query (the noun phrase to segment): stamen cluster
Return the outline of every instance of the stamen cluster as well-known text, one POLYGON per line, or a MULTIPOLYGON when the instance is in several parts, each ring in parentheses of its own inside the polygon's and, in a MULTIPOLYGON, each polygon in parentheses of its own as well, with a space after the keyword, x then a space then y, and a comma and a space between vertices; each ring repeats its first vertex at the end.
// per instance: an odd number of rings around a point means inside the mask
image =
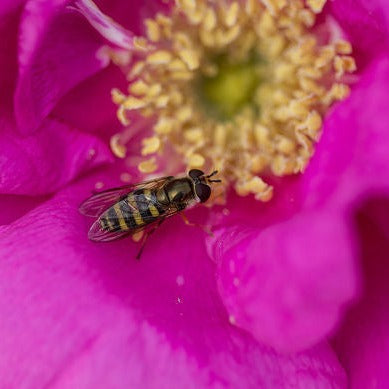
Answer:
MULTIPOLYGON (((158 155, 170 159, 172 149, 188 168, 216 169, 221 172, 224 185, 232 184, 240 195, 254 194, 257 199, 267 201, 272 197, 273 189, 261 177, 271 174, 281 176, 303 172, 314 151, 314 145, 320 135, 323 116, 334 102, 346 98, 350 88, 345 82, 345 74, 355 71, 351 45, 344 40, 332 41, 330 24, 326 23, 314 33, 316 14, 321 12, 326 0, 246 0, 229 2, 222 0, 177 0, 170 14, 157 14, 154 18, 145 20, 145 25, 148 50, 136 54, 127 75, 129 82, 128 93, 123 93, 116 89, 112 91, 113 101, 118 104, 118 118, 131 131, 130 116, 135 113, 149 119, 152 124, 152 135, 142 140, 142 153, 144 160, 137 166, 142 173, 151 173, 158 168, 158 155)), ((125 132, 116 136, 111 143, 113 151, 120 156, 125 156, 125 132)))

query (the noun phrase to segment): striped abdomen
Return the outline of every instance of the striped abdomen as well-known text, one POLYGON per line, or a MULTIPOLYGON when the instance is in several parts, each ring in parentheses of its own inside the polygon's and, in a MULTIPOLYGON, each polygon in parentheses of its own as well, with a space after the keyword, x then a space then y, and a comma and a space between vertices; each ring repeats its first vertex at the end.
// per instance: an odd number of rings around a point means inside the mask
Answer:
POLYGON ((147 189, 139 189, 133 192, 132 192, 101 215, 100 222, 102 229, 110 231, 119 231, 133 230, 153 222, 161 216, 164 212, 163 206, 158 203, 155 192, 147 189))

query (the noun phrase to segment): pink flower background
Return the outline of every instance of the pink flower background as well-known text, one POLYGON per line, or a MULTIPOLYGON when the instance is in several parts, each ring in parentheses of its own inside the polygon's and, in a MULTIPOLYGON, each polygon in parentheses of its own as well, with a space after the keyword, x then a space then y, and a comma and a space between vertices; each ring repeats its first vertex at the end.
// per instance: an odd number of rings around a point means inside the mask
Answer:
MULTIPOLYGON (((125 87, 126 82, 120 70, 110 62, 101 49, 108 42, 65 0, 2 1, 0 7, 0 296, 0 388, 70 387, 75 388, 293 388, 298 387, 343 388, 389 388, 389 108, 389 5, 386 0, 330 0, 325 9, 326 16, 336 18, 355 50, 359 79, 347 100, 337 105, 325 120, 323 135, 305 175, 275 180, 276 196, 268 205, 229 195, 227 217, 217 209, 198 209, 188 214, 193 221, 211 219, 216 237, 207 239, 202 231, 189 228, 178 219, 168 220, 149 241, 140 262, 133 260, 138 248, 130 239, 100 246, 87 240, 88 221, 78 213, 78 206, 100 180, 108 187, 120 184, 119 175, 127 169, 135 181, 139 177, 135 171, 114 160, 107 146, 109 137, 120 129, 110 97, 111 87, 125 87)), ((102 10, 131 32, 140 33, 143 19, 160 8, 161 1, 98 1, 102 10)), ((135 138, 128 153, 139 154, 139 146, 135 138)))

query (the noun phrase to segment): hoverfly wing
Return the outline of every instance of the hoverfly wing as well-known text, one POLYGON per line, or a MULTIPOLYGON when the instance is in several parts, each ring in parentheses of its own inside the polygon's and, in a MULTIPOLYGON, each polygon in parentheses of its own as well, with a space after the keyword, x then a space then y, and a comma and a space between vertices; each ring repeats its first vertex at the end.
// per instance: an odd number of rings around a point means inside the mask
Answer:
POLYGON ((132 234, 134 232, 129 230, 125 231, 120 229, 112 230, 105 230, 101 227, 100 220, 101 219, 97 219, 92 225, 88 233, 88 238, 93 241, 98 242, 107 242, 121 239, 126 237, 132 234))
POLYGON ((93 195, 83 202, 80 207, 79 210, 83 215, 91 217, 96 217, 100 216, 103 212, 127 195, 132 191, 138 188, 146 188, 151 189, 159 186, 171 179, 175 177, 172 176, 167 176, 135 184, 132 184, 110 189, 103 191, 93 195))
POLYGON ((96 217, 100 216, 103 212, 109 208, 117 202, 124 196, 131 192, 134 188, 134 184, 120 187, 107 190, 93 195, 84 201, 80 206, 79 210, 83 215, 91 217, 96 217))
POLYGON ((101 224, 100 219, 97 219, 92 225, 88 233, 88 237, 91 241, 100 242, 108 242, 122 239, 135 234, 142 231, 147 231, 154 226, 159 222, 164 219, 164 217, 160 219, 157 219, 142 226, 140 226, 134 229, 127 230, 123 230, 120 228, 116 228, 108 230, 102 228, 101 224))

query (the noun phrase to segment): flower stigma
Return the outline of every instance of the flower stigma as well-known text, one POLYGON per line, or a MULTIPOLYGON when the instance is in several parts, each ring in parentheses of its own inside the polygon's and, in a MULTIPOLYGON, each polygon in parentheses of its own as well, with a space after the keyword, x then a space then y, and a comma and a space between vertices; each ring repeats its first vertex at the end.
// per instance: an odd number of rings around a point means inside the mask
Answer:
POLYGON ((175 0, 168 15, 160 13, 145 21, 145 41, 150 49, 133 53, 132 60, 126 73, 129 84, 127 93, 112 89, 112 99, 118 106, 118 118, 126 129, 112 140, 111 147, 119 157, 125 158, 125 142, 132 130, 132 115, 142 116, 152 124, 152 133, 142 141, 142 159, 138 164, 138 169, 145 174, 156 172, 160 158, 169 162, 173 150, 186 169, 219 170, 225 190, 231 184, 239 195, 253 194, 257 200, 269 201, 273 194, 273 187, 266 182, 266 177, 296 174, 304 171, 314 151, 314 146, 320 135, 323 117, 333 103, 348 96, 347 74, 356 70, 351 45, 346 41, 332 39, 332 24, 325 22, 316 29, 316 16, 324 8, 325 0, 244 0, 231 2, 224 0, 175 0))

